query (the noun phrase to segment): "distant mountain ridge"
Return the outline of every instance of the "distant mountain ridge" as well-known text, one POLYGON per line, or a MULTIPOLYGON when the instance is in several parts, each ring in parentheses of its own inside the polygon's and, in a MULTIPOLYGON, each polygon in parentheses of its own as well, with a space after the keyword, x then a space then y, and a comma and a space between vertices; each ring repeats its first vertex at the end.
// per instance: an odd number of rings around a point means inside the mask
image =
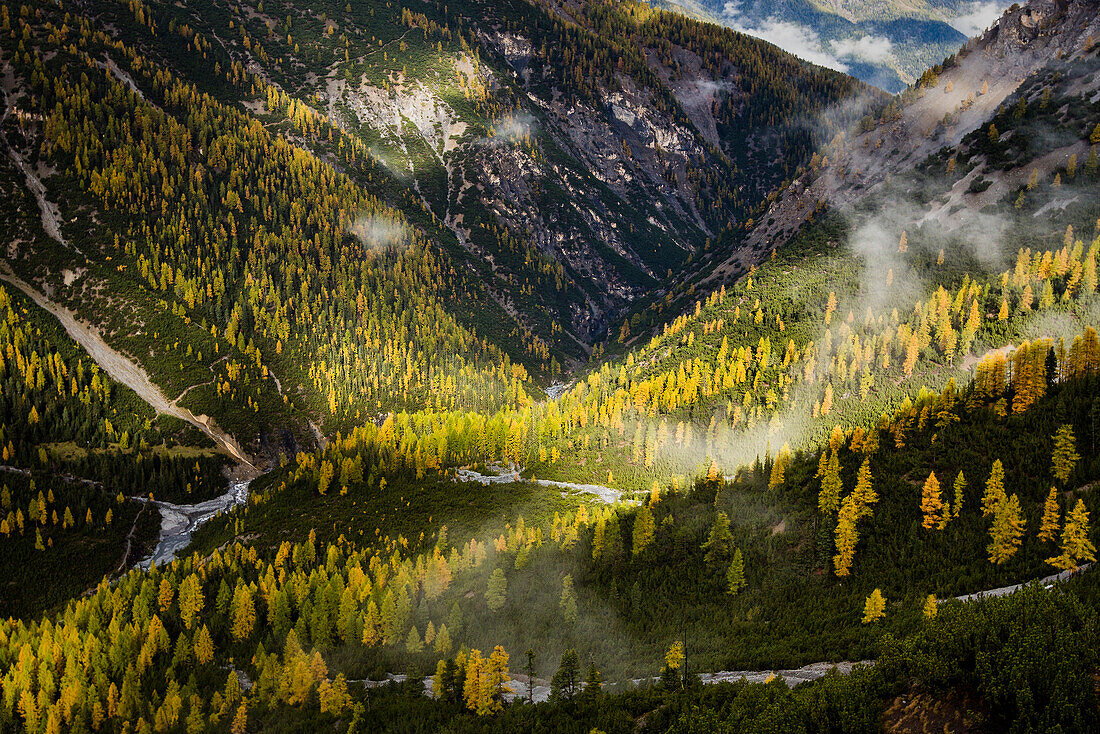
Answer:
POLYGON ((1001 0, 962 2, 955 0, 922 0, 917 2, 822 0, 660 0, 659 4, 715 20, 737 30, 765 39, 802 58, 847 73, 891 93, 898 92, 917 78, 923 71, 956 51, 970 36, 978 34, 1010 4, 1001 0))

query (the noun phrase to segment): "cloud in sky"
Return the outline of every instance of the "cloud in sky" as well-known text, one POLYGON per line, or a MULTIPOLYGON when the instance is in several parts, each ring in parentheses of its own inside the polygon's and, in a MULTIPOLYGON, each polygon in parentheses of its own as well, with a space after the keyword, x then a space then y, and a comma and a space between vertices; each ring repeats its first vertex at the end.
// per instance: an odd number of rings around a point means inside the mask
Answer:
POLYGON ((974 2, 964 5, 959 16, 949 21, 950 25, 960 32, 969 37, 978 36, 1001 16, 1010 3, 994 0, 974 2))

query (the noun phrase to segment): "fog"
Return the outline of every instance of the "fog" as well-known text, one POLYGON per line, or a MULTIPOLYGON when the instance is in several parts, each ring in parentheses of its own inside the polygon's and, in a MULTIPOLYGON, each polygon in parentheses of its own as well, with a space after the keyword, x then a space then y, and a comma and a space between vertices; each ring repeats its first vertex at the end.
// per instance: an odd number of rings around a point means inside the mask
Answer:
POLYGON ((411 234, 407 226, 399 221, 377 215, 368 215, 357 218, 347 230, 355 236, 368 248, 374 251, 402 248, 408 244, 411 234))

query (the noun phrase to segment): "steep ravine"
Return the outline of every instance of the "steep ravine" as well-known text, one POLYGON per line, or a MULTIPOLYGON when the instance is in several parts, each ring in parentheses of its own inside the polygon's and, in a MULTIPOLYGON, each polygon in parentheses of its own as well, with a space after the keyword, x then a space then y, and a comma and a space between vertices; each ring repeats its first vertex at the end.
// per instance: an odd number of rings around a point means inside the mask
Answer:
POLYGON ((0 266, 0 279, 20 289, 38 305, 56 317, 71 337, 82 346, 101 368, 113 379, 127 386, 159 413, 174 416, 196 427, 209 437, 232 458, 255 474, 258 470, 236 440, 205 416, 197 417, 189 410, 169 400, 139 364, 109 346, 99 332, 93 327, 78 320, 71 311, 50 299, 37 289, 14 274, 6 262, 0 266))

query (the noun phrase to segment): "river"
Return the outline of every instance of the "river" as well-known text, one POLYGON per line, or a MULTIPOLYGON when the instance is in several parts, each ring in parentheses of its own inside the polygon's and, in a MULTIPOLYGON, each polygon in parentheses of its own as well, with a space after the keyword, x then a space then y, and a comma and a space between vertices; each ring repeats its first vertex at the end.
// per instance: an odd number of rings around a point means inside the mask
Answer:
MULTIPOLYGON (((152 502, 162 516, 160 533, 157 544, 150 555, 135 566, 144 570, 154 565, 164 565, 175 559, 177 554, 190 544, 193 533, 203 524, 216 515, 246 502, 249 495, 250 478, 236 478, 231 480, 227 492, 218 497, 191 505, 180 505, 159 501, 152 502)), ((134 497, 140 501, 149 502, 148 498, 134 497)))

